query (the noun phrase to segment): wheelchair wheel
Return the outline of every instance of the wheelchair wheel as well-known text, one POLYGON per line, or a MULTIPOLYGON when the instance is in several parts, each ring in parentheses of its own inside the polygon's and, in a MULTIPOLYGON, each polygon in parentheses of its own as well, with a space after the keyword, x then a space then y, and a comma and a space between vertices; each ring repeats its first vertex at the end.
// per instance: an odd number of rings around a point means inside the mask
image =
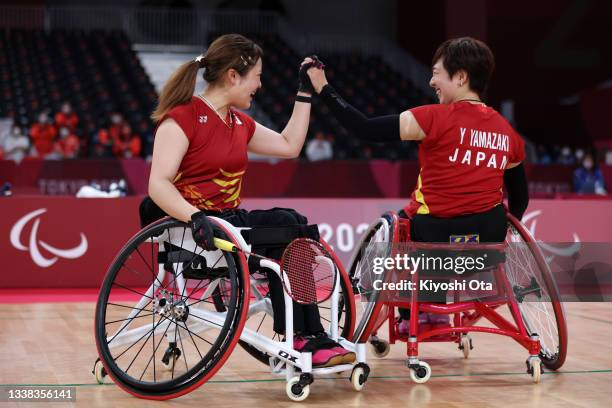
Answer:
MULTIPOLYGON (((275 341, 281 341, 281 336, 273 330, 273 313, 269 294, 267 277, 258 272, 251 274, 251 301, 247 315, 246 327, 275 341)), ((356 313, 355 303, 350 281, 340 261, 325 241, 320 241, 334 259, 335 263, 340 271, 340 295, 338 309, 338 335, 350 341, 354 329, 356 313)), ((241 347, 256 359, 264 364, 269 365, 272 356, 242 340, 238 342, 241 347)), ((327 329, 331 324, 331 298, 318 305, 323 326, 327 329)), ((219 287, 213 297, 217 310, 222 313, 225 309, 224 298, 219 287)))
MULTIPOLYGON (((162 400, 174 398, 189 392, 204 383, 221 368, 237 343, 245 321, 249 298, 248 271, 244 257, 240 254, 217 251, 205 251, 194 244, 188 225, 170 218, 165 218, 148 226, 135 235, 121 250, 108 269, 101 288, 96 308, 95 323, 95 335, 98 352, 106 372, 125 391, 142 398, 162 400), (226 313, 216 312, 212 294, 221 287, 224 291, 226 313)), ((215 226, 215 236, 232 241, 232 237, 220 226, 215 226)))
POLYGON ((524 325, 529 334, 536 333, 539 337, 541 345, 540 358, 547 368, 555 370, 562 366, 566 358, 568 335, 564 312, 558 289, 555 283, 548 265, 539 246, 529 231, 515 217, 508 215, 510 226, 506 240, 508 244, 505 267, 507 277, 513 289, 524 325))
POLYGON ((372 262, 375 257, 381 257, 385 258, 391 256, 393 242, 397 237, 398 223, 397 216, 393 213, 389 212, 384 214, 370 226, 361 239, 359 246, 355 248, 350 264, 348 274, 352 284, 353 290, 360 298, 355 301, 361 305, 361 317, 353 336, 354 341, 366 342, 371 334, 379 327, 382 322, 379 316, 383 306, 382 302, 378 302, 379 292, 374 290, 372 286, 372 273, 373 267, 372 262))

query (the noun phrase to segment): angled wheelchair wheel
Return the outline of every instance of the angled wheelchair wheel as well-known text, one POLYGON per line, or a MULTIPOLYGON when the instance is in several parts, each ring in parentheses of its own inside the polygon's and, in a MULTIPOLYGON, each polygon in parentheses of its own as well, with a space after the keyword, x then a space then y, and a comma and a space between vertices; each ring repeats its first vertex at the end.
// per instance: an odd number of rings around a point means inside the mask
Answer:
MULTIPOLYGON (((170 218, 165 218, 146 227, 138 233, 123 247, 110 266, 104 279, 97 303, 95 319, 95 335, 98 352, 106 372, 125 391, 142 398, 163 400, 178 397, 200 386, 219 370, 229 356, 238 341, 245 321, 249 298, 249 277, 245 259, 241 254, 216 251, 204 251, 193 242, 188 225, 170 218), (225 310, 222 314, 216 310, 213 297, 214 293, 222 290, 225 301, 225 310)), ((215 235, 226 240, 234 240, 221 226, 215 226, 215 235)))
MULTIPOLYGON (((246 327, 272 340, 281 341, 283 337, 273 331, 273 313, 269 293, 267 276, 258 273, 251 273, 251 300, 247 314, 246 327)), ((350 340, 354 329, 356 312, 354 298, 348 276, 336 254, 329 248, 328 244, 321 239, 323 245, 332 256, 340 272, 340 295, 338 307, 338 324, 337 329, 340 337, 350 340)), ((269 365, 272 356, 242 340, 238 344, 256 359, 265 365, 269 365)), ((322 324, 328 332, 331 327, 331 298, 318 305, 322 324)), ((225 311, 224 300, 220 289, 212 296, 217 310, 221 312, 225 311)))
POLYGON ((398 218, 394 213, 389 212, 384 214, 369 227, 362 237, 359 244, 356 248, 349 265, 348 274, 352 284, 353 290, 357 297, 356 302, 359 306, 361 317, 356 326, 353 337, 354 341, 366 342, 371 334, 378 328, 385 317, 385 313, 380 314, 383 307, 383 303, 378 301, 379 293, 372 288, 373 277, 373 259, 377 257, 385 258, 391 256, 393 242, 398 238, 398 218))
POLYGON ((515 217, 508 215, 510 225, 506 239, 507 243, 505 268, 506 274, 514 292, 523 322, 529 334, 538 334, 541 344, 540 359, 547 368, 555 370, 562 366, 566 358, 568 337, 566 322, 563 307, 557 287, 545 258, 539 246, 529 231, 515 217))

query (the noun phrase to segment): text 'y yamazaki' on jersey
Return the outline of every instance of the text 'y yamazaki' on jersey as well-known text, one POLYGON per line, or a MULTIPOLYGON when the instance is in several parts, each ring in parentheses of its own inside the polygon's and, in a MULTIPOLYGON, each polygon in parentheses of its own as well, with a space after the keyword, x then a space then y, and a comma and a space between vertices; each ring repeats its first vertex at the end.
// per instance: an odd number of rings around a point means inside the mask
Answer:
POLYGON ((220 211, 238 207, 243 177, 247 168, 247 146, 255 130, 255 121, 244 113, 231 109, 224 122, 214 110, 198 97, 194 96, 189 103, 174 107, 163 117, 160 123, 167 118, 173 118, 184 132, 189 141, 189 147, 179 167, 174 184, 182 196, 191 204, 202 210, 220 211))
POLYGON ((523 161, 525 156, 523 140, 503 117, 493 109, 484 105, 464 101, 450 104, 427 105, 410 109, 426 136, 419 147, 420 172, 411 202, 407 208, 408 214, 429 214, 439 217, 452 217, 467 214, 481 213, 501 204, 503 199, 503 173, 509 164, 523 161))

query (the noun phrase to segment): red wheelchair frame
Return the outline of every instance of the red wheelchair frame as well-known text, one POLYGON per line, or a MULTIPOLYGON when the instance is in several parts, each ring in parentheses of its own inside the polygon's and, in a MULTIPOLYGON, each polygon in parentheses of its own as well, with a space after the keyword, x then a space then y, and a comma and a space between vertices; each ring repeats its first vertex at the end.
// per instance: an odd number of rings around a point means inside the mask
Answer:
MULTIPOLYGON (((557 325, 559 340, 558 358, 547 360, 540 352, 542 347, 537 333, 529 333, 521 315, 521 311, 506 273, 504 263, 499 263, 493 271, 498 290, 498 297, 484 301, 458 301, 458 293, 454 294, 456 302, 448 304, 440 304, 418 301, 418 291, 413 291, 409 301, 376 301, 365 327, 358 341, 363 342, 369 341, 382 357, 389 350, 383 351, 378 346, 389 347, 376 337, 378 329, 388 320, 388 333, 389 343, 393 344, 398 341, 407 342, 408 365, 412 379, 419 383, 426 382, 431 374, 431 369, 428 364, 418 360, 419 342, 458 342, 460 350, 471 346, 471 340, 464 341, 463 335, 472 332, 483 332, 511 337, 528 351, 527 372, 532 375, 534 382, 539 382, 542 369, 542 364, 551 369, 558 369, 564 362, 567 350, 567 327, 559 294, 543 255, 536 245, 529 245, 549 294, 557 325), (453 314, 452 326, 419 331, 419 312, 439 314, 453 314), (395 308, 410 309, 409 335, 400 335, 397 330, 395 308), (508 306, 513 322, 502 316, 496 309, 504 305, 508 306), (497 327, 486 327, 476 325, 483 317, 497 327)), ((410 219, 399 218, 395 213, 390 212, 385 215, 391 219, 391 243, 410 242, 410 219)), ((509 227, 514 229, 527 244, 535 244, 535 241, 527 229, 512 215, 508 214, 509 227)), ((418 271, 412 275, 413 282, 418 282, 418 271)), ((501 251, 507 244, 496 244, 501 251)), ((466 358, 470 350, 464 350, 466 358)))

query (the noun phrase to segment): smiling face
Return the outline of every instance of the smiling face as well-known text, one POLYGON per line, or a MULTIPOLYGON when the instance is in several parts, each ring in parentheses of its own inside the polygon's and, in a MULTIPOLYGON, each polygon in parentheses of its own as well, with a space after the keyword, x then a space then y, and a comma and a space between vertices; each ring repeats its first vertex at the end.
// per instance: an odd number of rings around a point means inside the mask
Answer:
POLYGON ((443 60, 439 59, 434 65, 432 69, 432 77, 429 84, 435 91, 440 104, 449 104, 456 100, 460 91, 464 84, 462 77, 465 74, 461 72, 457 72, 451 78, 443 64, 443 60))
POLYGON ((245 75, 240 75, 234 70, 228 71, 229 80, 230 84, 229 91, 231 101, 231 105, 239 109, 249 109, 253 99, 258 89, 262 86, 261 82, 262 66, 262 60, 260 57, 253 67, 247 71, 245 75))

